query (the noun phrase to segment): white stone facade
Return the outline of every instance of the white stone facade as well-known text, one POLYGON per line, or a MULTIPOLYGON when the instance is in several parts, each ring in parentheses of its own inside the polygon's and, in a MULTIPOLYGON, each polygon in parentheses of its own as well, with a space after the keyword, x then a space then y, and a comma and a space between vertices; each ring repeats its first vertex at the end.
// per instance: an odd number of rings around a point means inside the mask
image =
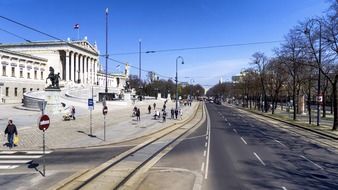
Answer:
POLYGON ((47 71, 47 59, 27 54, 0 48, 0 103, 17 103, 22 101, 23 94, 26 92, 43 90, 45 85, 45 80, 48 74, 47 71))
POLYGON ((86 39, 81 41, 58 41, 40 42, 36 42, 17 44, 4 44, 0 45, 0 48, 8 49, 14 51, 20 52, 44 58, 48 60, 47 65, 49 67, 53 67, 55 71, 55 74, 60 73, 61 78, 63 82, 67 81, 71 81, 76 83, 87 84, 97 84, 97 77, 96 77, 99 66, 99 53, 96 46, 92 46, 86 39))

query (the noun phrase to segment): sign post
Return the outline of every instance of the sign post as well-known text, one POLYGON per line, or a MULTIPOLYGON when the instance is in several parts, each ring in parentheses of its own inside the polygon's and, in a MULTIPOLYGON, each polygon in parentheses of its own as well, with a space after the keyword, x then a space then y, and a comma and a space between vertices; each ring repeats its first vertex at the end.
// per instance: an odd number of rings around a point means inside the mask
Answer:
POLYGON ((90 136, 94 136, 92 134, 92 111, 94 108, 94 102, 92 98, 89 98, 88 101, 88 108, 90 111, 90 136))
POLYGON ((108 112, 108 107, 106 106, 103 107, 104 122, 104 142, 106 139, 106 116, 108 112))
POLYGON ((44 178, 46 176, 45 167, 46 163, 45 165, 45 132, 48 128, 50 123, 50 119, 49 119, 48 115, 42 115, 39 120, 39 121, 38 125, 39 129, 43 131, 43 174, 44 178))

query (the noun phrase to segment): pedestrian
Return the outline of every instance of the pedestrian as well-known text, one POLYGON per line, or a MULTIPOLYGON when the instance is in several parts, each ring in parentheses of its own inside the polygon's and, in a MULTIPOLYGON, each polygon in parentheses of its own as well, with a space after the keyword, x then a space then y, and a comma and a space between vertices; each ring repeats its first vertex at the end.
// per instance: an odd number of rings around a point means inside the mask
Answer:
POLYGON ((153 105, 154 111, 156 108, 156 103, 154 103, 153 105))
POLYGON ((178 111, 179 110, 175 109, 175 119, 177 119, 178 115, 178 111))
POLYGON ((149 105, 148 108, 148 112, 150 115, 151 111, 151 105, 149 105))
POLYGON ((160 113, 157 109, 156 114, 157 112, 157 116, 160 120, 160 113))
POLYGON ((136 114, 138 122, 139 120, 140 122, 140 109, 138 107, 136 114))
POLYGON ((174 119, 174 116, 175 112, 173 108, 171 110, 171 119, 174 119))
POLYGON ((9 119, 8 124, 5 130, 5 135, 7 134, 8 145, 10 149, 14 146, 13 140, 14 138, 14 133, 17 136, 18 135, 16 126, 14 125, 12 120, 10 120, 9 119))
POLYGON ((167 121, 166 120, 166 116, 167 114, 165 110, 163 110, 163 117, 162 115, 163 119, 163 122, 167 121))
POLYGON ((77 119, 75 117, 75 107, 73 106, 72 105, 71 113, 73 120, 77 119))
POLYGON ((166 104, 164 104, 163 107, 164 111, 166 108, 166 104))
POLYGON ((182 120, 183 116, 183 111, 181 107, 179 111, 180 116, 180 120, 182 120))

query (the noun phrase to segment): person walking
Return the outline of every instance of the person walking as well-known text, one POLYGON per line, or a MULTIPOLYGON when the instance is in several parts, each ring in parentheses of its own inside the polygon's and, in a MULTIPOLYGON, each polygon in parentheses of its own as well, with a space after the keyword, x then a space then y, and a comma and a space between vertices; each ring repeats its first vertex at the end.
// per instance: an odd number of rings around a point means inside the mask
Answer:
POLYGON ((178 111, 179 110, 175 109, 175 119, 177 119, 178 115, 178 111))
POLYGON ((173 108, 171 110, 171 119, 174 119, 174 116, 175 112, 173 108))
POLYGON ((183 111, 181 107, 179 111, 180 116, 180 120, 182 120, 183 116, 183 111))
POLYGON ((154 111, 156 108, 156 103, 154 103, 153 105, 154 111))
POLYGON ((75 108, 76 107, 72 106, 71 113, 71 115, 74 121, 76 119, 75 116, 75 108))
POLYGON ((166 116, 167 114, 165 110, 163 110, 163 115, 162 113, 163 121, 164 122, 166 122, 166 116))
POLYGON ((8 145, 10 149, 14 146, 13 140, 14 138, 14 134, 17 135, 18 135, 17 129, 15 125, 14 125, 12 120, 10 120, 9 119, 8 124, 5 130, 5 135, 7 134, 8 145))
POLYGON ((140 121, 140 109, 138 107, 136 114, 137 117, 137 121, 140 121))
POLYGON ((150 115, 151 111, 151 105, 149 105, 148 108, 148 112, 150 115))

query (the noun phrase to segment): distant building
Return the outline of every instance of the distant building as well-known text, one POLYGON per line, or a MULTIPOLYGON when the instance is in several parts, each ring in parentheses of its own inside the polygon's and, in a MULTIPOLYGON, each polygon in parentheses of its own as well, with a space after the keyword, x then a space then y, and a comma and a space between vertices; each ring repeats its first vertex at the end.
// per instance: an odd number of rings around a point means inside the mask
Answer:
POLYGON ((44 58, 35 56, 28 54, 23 53, 0 48, 0 61, 1 65, 0 70, 0 103, 14 103, 21 102, 24 93, 30 91, 36 91, 43 90, 45 86, 45 79, 48 74, 47 63, 48 60, 44 58))
MULTIPOLYGON (((0 103, 20 103, 25 92, 43 90, 46 86, 46 78, 49 73, 49 67, 53 67, 56 74, 60 73, 61 80, 60 85, 61 87, 69 85, 80 84, 83 86, 92 85, 105 87, 105 73, 100 69, 99 56, 99 52, 96 44, 92 45, 86 39, 75 41, 57 41, 35 42, 11 44, 0 44, 0 59, 1 63, 0 74, 0 103)), ((108 74, 108 87, 110 92, 119 94, 124 87, 129 74, 129 67, 126 63, 125 71, 121 73, 116 73, 108 74)))
POLYGON ((76 83, 89 84, 96 84, 97 77, 96 76, 98 68, 99 62, 99 53, 97 49, 96 45, 91 45, 86 39, 79 41, 58 41, 36 42, 13 44, 1 44, 0 49, 6 49, 17 52, 24 53, 43 58, 47 59, 47 67, 53 67, 55 70, 55 74, 60 73, 62 81, 71 81, 76 83))
POLYGON ((237 76, 232 76, 232 82, 235 83, 239 83, 241 79, 241 76, 239 75, 235 75, 237 76))

